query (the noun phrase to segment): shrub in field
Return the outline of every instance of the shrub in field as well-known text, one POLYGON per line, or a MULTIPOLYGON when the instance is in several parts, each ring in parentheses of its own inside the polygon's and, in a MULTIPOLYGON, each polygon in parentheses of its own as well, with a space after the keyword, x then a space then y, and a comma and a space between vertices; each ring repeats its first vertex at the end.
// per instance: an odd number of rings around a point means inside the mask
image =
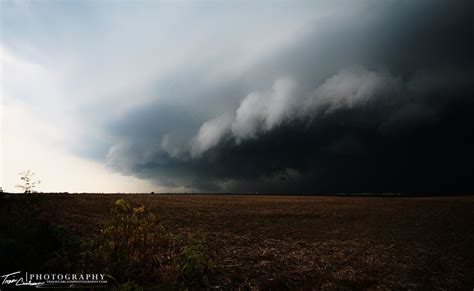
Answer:
POLYGON ((181 271, 182 279, 187 285, 194 285, 209 286, 209 277, 210 273, 214 268, 214 264, 209 258, 208 251, 206 247, 206 236, 201 233, 193 233, 188 236, 187 244, 185 246, 178 256, 177 261, 181 271))
POLYGON ((213 268, 213 264, 208 255, 205 236, 199 233, 194 233, 186 235, 174 235, 167 231, 160 222, 158 216, 146 210, 144 206, 133 207, 123 199, 118 199, 112 211, 112 219, 94 238, 84 244, 84 261, 86 269, 94 268, 98 270, 109 274, 127 286, 140 285, 151 285, 176 288, 180 286, 189 286, 204 287, 208 285, 208 280, 213 268))

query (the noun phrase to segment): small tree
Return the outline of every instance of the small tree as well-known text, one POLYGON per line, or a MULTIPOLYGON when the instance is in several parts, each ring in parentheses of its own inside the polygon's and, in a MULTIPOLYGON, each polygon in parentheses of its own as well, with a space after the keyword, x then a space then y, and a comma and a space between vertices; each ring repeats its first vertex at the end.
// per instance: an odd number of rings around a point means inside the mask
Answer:
POLYGON ((34 180, 33 178, 35 174, 35 173, 30 170, 29 170, 19 173, 19 174, 22 185, 16 185, 16 187, 22 189, 26 195, 27 194, 32 193, 33 189, 42 182, 39 180, 34 180))

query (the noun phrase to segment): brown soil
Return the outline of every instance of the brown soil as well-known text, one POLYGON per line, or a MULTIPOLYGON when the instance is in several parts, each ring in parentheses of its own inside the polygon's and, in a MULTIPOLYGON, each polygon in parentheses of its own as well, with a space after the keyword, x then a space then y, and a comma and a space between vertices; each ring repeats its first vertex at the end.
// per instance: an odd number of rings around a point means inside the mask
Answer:
POLYGON ((74 195, 43 194, 40 200, 41 207, 55 224, 64 226, 76 233, 85 236, 92 235, 108 217, 116 199, 123 198, 135 205, 144 205, 159 215, 164 225, 173 232, 201 229, 207 232, 213 258, 218 266, 218 273, 212 280, 212 286, 221 287, 269 288, 342 289, 463 289, 472 290, 474 286, 474 197, 391 198, 371 197, 252 196, 198 195, 98 195, 94 194, 74 195))

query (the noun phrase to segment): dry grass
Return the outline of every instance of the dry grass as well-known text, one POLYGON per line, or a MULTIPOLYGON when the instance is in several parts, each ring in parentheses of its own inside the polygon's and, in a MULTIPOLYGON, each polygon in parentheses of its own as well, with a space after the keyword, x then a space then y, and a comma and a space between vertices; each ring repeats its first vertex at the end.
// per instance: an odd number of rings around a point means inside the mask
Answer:
POLYGON ((116 199, 124 197, 135 205, 143 204, 160 216, 165 226, 174 231, 202 229, 208 232, 213 257, 220 271, 211 282, 211 286, 230 287, 286 288, 284 287, 359 289, 432 289, 473 289, 474 282, 474 197, 400 198, 269 196, 179 195, 62 195, 44 194, 40 200, 41 207, 55 224, 65 226, 77 234, 88 236, 103 223, 116 199))

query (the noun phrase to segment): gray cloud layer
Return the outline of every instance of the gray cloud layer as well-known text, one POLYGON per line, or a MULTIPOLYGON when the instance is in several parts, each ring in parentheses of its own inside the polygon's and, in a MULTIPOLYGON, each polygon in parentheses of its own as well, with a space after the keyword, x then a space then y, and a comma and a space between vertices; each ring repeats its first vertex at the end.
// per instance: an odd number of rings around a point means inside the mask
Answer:
MULTIPOLYGON (((98 142, 87 135, 81 136, 78 153, 105 160, 110 168, 123 173, 149 179, 161 185, 180 186, 199 191, 307 193, 324 192, 411 192, 464 192, 473 189, 473 120, 473 5, 471 1, 342 1, 284 2, 273 5, 241 3, 186 4, 164 5, 127 4, 127 14, 114 4, 110 13, 100 14, 95 24, 108 33, 102 43, 89 35, 84 49, 94 51, 91 63, 69 65, 78 69, 68 85, 78 89, 73 98, 79 104, 75 108, 82 120, 88 120, 88 128, 97 127, 104 139, 98 142), (95 73, 88 78, 88 69, 95 73), (99 25, 103 22, 119 25, 99 25)), ((70 54, 57 56, 67 63, 70 54)))
MULTIPOLYGON (((193 123, 192 130, 183 137, 175 136, 176 125, 171 128, 154 154, 136 159, 128 168, 139 175, 183 183, 194 189, 218 191, 309 192, 360 191, 444 191, 450 187, 454 191, 464 191, 471 187, 466 177, 473 154, 466 149, 473 139, 456 140, 456 136, 445 127, 454 127, 465 133, 473 124, 470 115, 472 108, 472 45, 469 39, 472 34, 472 4, 465 2, 421 1, 417 3, 395 1, 370 4, 356 16, 320 20, 303 38, 276 54, 267 56, 246 71, 245 76, 226 83, 219 92, 208 91, 209 94, 225 94, 227 98, 237 100, 218 110, 209 119, 193 123), (453 174, 453 167, 464 174, 453 174), (451 162, 446 161, 451 154, 455 160, 451 162), (241 88, 250 88, 243 95, 241 88), (445 147, 438 146, 441 140, 445 147)), ((130 151, 124 150, 119 157, 131 157, 130 151)))
MULTIPOLYGON (((469 39, 472 34, 472 4, 466 2, 426 1, 413 2, 389 1, 373 3, 355 15, 320 20, 304 37, 275 54, 266 56, 254 66, 250 66, 241 77, 204 90, 209 96, 203 100, 217 100, 214 96, 230 100, 207 119, 196 118, 187 126, 183 124, 195 107, 214 105, 208 103, 187 105, 172 113, 173 124, 155 137, 156 143, 128 138, 128 133, 121 135, 135 146, 114 147, 108 158, 126 160, 125 165, 119 169, 167 183, 184 184, 193 189, 218 191, 310 192, 327 191, 442 191, 443 185, 435 180, 443 176, 454 192, 470 188, 466 178, 461 178, 458 185, 453 185, 456 175, 448 173, 447 166, 467 171, 473 154, 463 151, 472 139, 459 141, 444 126, 467 130, 472 126, 470 115, 463 111, 472 109, 472 45, 469 39), (450 165, 445 159, 456 150, 461 156, 450 165), (448 146, 442 150, 435 144, 441 140, 448 146), (190 130, 180 134, 180 124, 190 130), (440 159, 439 165, 433 165, 432 159, 440 159)), ((148 137, 168 120, 153 109, 138 109, 153 114, 148 123, 132 127, 148 137)))

